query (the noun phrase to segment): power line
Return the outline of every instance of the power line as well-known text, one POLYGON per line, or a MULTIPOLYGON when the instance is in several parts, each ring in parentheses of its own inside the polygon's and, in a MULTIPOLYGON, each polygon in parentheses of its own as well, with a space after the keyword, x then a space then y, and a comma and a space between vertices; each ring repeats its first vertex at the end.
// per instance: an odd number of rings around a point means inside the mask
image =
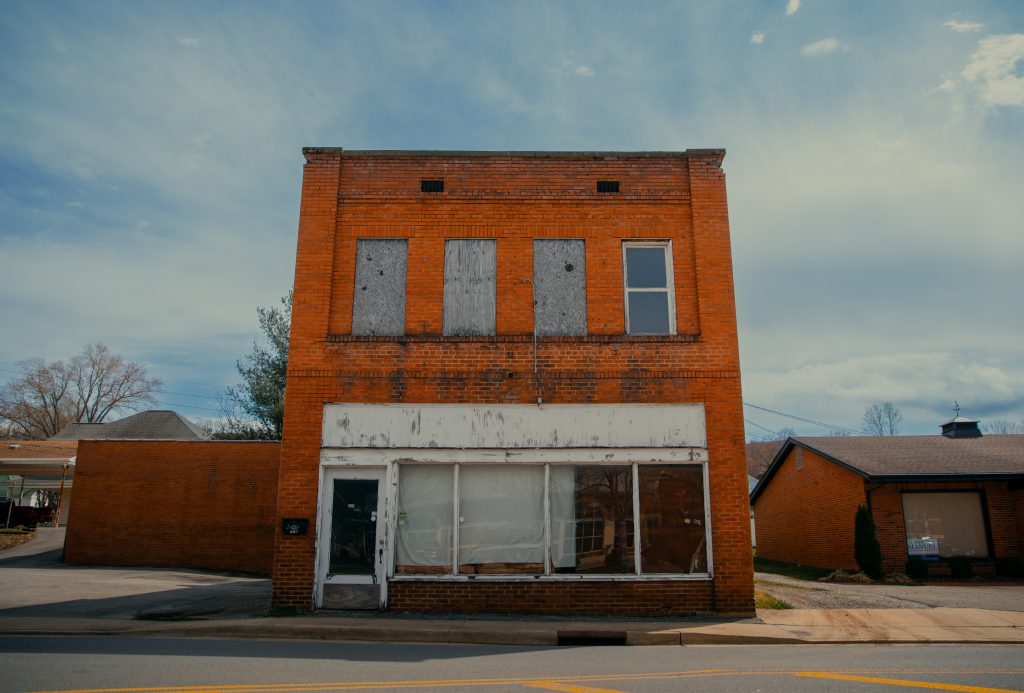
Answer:
POLYGON ((863 431, 857 431, 843 427, 818 421, 771 409, 746 402, 743 402, 744 405, 755 409, 782 416, 806 423, 822 427, 846 432, 852 435, 863 435, 863 431))
POLYGON ((777 437, 781 437, 781 434, 777 432, 760 425, 748 419, 744 418, 745 422, 751 425, 761 429, 777 437))

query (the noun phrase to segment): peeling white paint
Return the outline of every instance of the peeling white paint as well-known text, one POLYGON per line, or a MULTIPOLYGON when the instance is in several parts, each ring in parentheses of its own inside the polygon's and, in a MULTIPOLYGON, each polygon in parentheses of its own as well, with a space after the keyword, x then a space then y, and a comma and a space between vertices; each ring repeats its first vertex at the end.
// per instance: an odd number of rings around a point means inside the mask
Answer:
POLYGON ((324 407, 322 448, 491 448, 510 449, 533 448, 706 448, 705 412, 702 404, 653 405, 647 404, 586 405, 574 404, 524 405, 404 404, 328 404, 324 407))

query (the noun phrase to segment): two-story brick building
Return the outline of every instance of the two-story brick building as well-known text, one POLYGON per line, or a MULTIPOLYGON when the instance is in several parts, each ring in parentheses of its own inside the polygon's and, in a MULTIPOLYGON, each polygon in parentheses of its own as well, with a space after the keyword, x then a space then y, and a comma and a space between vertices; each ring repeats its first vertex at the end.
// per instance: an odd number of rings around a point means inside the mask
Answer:
POLYGON ((305 154, 273 577, 275 605, 302 608, 381 607, 404 611, 681 615, 702 612, 753 613, 753 588, 738 350, 722 149, 678 152, 486 152, 360 151, 310 147, 305 154))

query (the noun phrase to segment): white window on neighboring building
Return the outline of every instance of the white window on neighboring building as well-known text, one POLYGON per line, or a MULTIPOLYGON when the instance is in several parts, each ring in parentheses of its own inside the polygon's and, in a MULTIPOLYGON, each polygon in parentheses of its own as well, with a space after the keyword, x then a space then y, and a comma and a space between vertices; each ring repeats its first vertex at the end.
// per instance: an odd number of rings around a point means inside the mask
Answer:
POLYGON ((626 333, 640 335, 670 335, 676 333, 671 241, 646 241, 642 242, 624 242, 623 249, 626 333))

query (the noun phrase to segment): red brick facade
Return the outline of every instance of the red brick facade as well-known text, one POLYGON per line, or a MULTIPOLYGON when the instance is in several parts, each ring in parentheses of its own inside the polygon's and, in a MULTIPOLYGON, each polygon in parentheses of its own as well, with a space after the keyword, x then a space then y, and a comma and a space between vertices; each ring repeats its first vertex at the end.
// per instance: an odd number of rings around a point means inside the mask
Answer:
POLYGON ((272 442, 122 441, 82 440, 78 445, 73 494, 67 529, 65 560, 70 563, 183 567, 267 573, 271 571, 280 444, 272 442))
POLYGON ((854 547, 854 517, 858 507, 866 502, 863 478, 807 449, 793 447, 754 505, 759 556, 799 564, 826 567, 855 568, 854 547))
MULTIPOLYGON (((708 611, 751 613, 753 593, 738 354, 727 208, 721 150, 701 150, 675 154, 344 152, 339 149, 308 149, 305 155, 278 509, 278 516, 316 518, 323 405, 332 402, 405 403, 535 403, 540 389, 545 403, 705 403, 715 572, 713 584, 685 583, 659 588, 647 583, 628 587, 615 583, 469 586, 465 583, 393 583, 389 602, 392 609, 466 611, 484 603, 503 610, 595 612, 640 613, 685 613, 708 611), (532 271, 535 238, 585 238, 587 337, 540 337, 538 351, 539 384, 534 378, 532 271), (398 337, 351 336, 356 240, 362 238, 408 238, 405 335, 398 337), (497 239, 496 335, 487 337, 443 337, 444 242, 460 238, 497 239), (622 242, 631 239, 672 240, 677 335, 659 337, 625 335, 622 242), (595 192, 596 180, 620 180, 622 193, 607 196, 595 192), (445 179, 443 194, 420 193, 420 179, 445 179)), ((315 529, 305 536, 282 536, 279 526, 275 547, 274 600, 278 606, 312 607, 315 529)))

